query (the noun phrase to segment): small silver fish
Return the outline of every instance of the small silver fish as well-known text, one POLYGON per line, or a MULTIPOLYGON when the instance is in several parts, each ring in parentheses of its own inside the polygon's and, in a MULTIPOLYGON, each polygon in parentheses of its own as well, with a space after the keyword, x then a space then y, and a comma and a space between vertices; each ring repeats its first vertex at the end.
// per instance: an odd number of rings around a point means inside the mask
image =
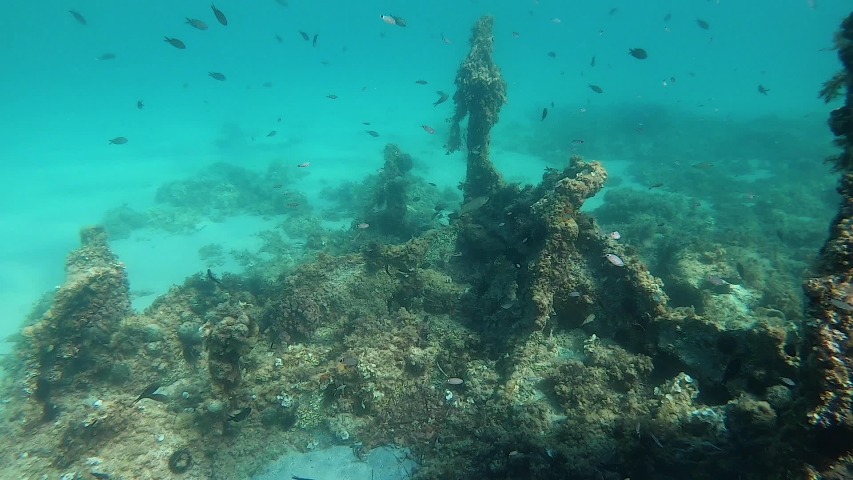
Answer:
POLYGON ((728 282, 717 276, 711 275, 707 277, 708 282, 716 286, 719 286, 728 285, 728 282))
POLYGON ((626 266, 625 262, 618 256, 614 254, 606 254, 605 257, 610 263, 618 267, 622 267, 626 266))
POLYGON ((582 323, 581 326, 587 325, 595 320, 595 314, 589 314, 586 318, 582 323))
POLYGON ((571 297, 580 297, 581 295, 582 294, 578 291, 574 291, 567 294, 571 297))

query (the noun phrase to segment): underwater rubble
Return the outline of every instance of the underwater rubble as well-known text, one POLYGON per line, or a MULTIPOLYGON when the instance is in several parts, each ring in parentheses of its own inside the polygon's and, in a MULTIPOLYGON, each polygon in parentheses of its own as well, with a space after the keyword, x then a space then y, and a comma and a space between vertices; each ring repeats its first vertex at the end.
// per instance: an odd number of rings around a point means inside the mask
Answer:
MULTIPOLYGON (((252 477, 281 455, 344 446, 359 460, 385 444, 411 450, 399 463, 409 466, 412 478, 629 478, 635 479, 814 478, 853 446, 848 338, 853 335, 850 244, 853 176, 845 175, 839 188, 845 200, 822 255, 824 274, 805 283, 810 305, 805 318, 760 265, 734 261, 726 251, 691 249, 690 245, 658 245, 651 265, 641 260, 640 250, 603 232, 596 217, 582 211, 583 203, 601 191, 608 175, 601 163, 574 156, 561 168, 548 168, 537 186, 507 183, 489 160, 490 132, 506 99, 506 84, 492 58, 492 17, 483 17, 472 28, 471 52, 458 70, 449 150, 461 149, 463 121, 467 118, 467 140, 481 147, 468 150, 463 206, 443 223, 418 210, 412 196, 422 182, 412 174, 412 158, 396 145, 385 146, 383 171, 369 180, 370 194, 357 198, 370 227, 315 239, 310 246, 316 257, 283 270, 269 261, 266 275, 193 275, 138 314, 131 310, 128 277, 109 246, 105 227, 83 228, 80 247, 68 256, 65 283, 55 291, 49 307, 23 328, 2 387, 0 445, 7 454, 0 464, 1 478, 215 479, 252 477)), ((180 183, 163 187, 157 196, 179 204, 192 198, 180 183)), ((274 214, 281 205, 264 204, 263 214, 274 214)))

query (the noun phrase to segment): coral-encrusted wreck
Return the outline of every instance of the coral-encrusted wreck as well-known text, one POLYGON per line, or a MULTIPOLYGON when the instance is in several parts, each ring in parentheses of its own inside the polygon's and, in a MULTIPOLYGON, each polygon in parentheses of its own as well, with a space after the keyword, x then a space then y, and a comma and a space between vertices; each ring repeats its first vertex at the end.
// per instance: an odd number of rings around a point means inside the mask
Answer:
MULTIPOLYGON (((824 253, 826 275, 807 284, 814 320, 804 329, 807 348, 798 350, 798 328, 779 311, 747 311, 746 290, 727 287, 707 294, 706 308, 670 307, 665 283, 651 274, 635 249, 602 232, 582 204, 603 189, 608 174, 601 163, 577 157, 562 159, 563 168, 546 169, 538 186, 507 184, 490 159, 491 130, 506 99, 506 85, 493 59, 492 17, 483 17, 473 27, 470 52, 459 69, 448 151, 468 149, 464 204, 448 223, 422 232, 409 223, 410 190, 416 186, 411 157, 396 146, 385 147, 385 172, 369 180, 373 189, 360 207, 371 226, 339 233, 341 254, 328 254, 324 240, 312 243, 316 257, 291 271, 272 270, 244 275, 196 275, 154 302, 143 314, 130 312, 127 274, 109 248, 102 228, 84 229, 81 248, 69 256, 67 282, 55 294, 52 308, 24 329, 3 394, 0 448, 8 454, 0 466, 1 478, 173 478, 245 478, 280 454, 347 444, 357 457, 382 443, 406 446, 421 466, 414 478, 631 478, 635 479, 813 478, 853 447, 849 344, 853 329, 850 301, 853 178, 844 177, 841 190, 846 199, 824 253), (801 354, 809 360, 797 375, 801 354)), ((673 283, 698 282, 683 265, 670 274, 673 283)), ((841 55, 853 55, 845 43, 841 55)))

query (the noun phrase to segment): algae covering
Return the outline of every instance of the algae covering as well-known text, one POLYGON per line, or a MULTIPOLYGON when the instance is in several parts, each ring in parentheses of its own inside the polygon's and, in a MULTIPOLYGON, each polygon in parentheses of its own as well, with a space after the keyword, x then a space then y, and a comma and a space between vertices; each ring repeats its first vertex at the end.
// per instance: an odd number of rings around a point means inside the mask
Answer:
MULTIPOLYGON (((735 267, 721 247, 672 258, 664 280, 653 275, 636 250, 605 231, 580 207, 603 188, 608 174, 601 163, 574 156, 545 171, 538 186, 506 184, 489 159, 490 132, 506 99, 506 86, 492 57, 492 17, 484 17, 474 25, 470 52, 459 68, 449 151, 463 147, 461 121, 467 116, 468 167, 462 206, 445 225, 417 209, 422 180, 412 174, 412 158, 396 145, 385 146, 383 171, 365 181, 369 193, 349 198, 348 206, 363 213, 373 227, 334 234, 322 232, 308 212, 292 215, 286 228, 305 230, 314 256, 286 261, 275 234, 264 237, 278 256, 241 274, 218 277, 209 270, 187 279, 141 313, 131 312, 127 274, 110 248, 102 226, 83 229, 80 247, 68 256, 66 281, 20 334, 3 388, 0 478, 235 479, 253 476, 278 455, 344 445, 359 459, 385 444, 410 452, 401 462, 413 478, 659 479, 814 478, 843 460, 853 437, 848 339, 853 333, 849 251, 853 177, 841 180, 845 201, 824 252, 824 275, 807 282, 811 316, 802 325, 786 298, 738 263, 735 267), (693 297, 691 307, 671 302, 673 297, 693 297)), ((235 196, 268 215, 283 205, 259 194, 235 196)), ((165 201, 188 197, 177 182, 159 190, 165 201)), ((134 212, 117 211, 111 217, 143 221, 134 212)))

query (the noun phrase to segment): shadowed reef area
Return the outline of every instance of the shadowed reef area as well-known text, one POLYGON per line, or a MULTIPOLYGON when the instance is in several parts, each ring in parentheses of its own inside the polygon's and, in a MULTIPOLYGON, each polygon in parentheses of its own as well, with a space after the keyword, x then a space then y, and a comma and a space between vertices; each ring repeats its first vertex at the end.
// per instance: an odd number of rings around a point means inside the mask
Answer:
MULTIPOLYGON (((305 237, 308 255, 296 255, 275 230, 262 234, 267 256, 247 258, 245 275, 201 273, 172 288, 141 313, 133 313, 126 269, 109 247, 108 233, 126 234, 138 222, 169 224, 169 231, 183 232, 218 201, 192 195, 189 182, 161 186, 157 200, 183 208, 176 214, 162 208, 144 218, 127 208, 113 210, 102 225, 82 229, 80 248, 68 255, 66 283, 43 299, 18 336, 14 354, 4 360, 0 433, 0 477, 8 478, 217 479, 250 478, 281 455, 346 445, 355 459, 366 459, 381 446, 394 446, 405 475, 420 479, 480 478, 597 479, 846 478, 853 441, 853 363, 849 358, 853 325, 853 236, 853 177, 848 173, 853 131, 853 15, 836 36, 844 70, 827 88, 846 92, 847 104, 834 112, 830 124, 844 152, 833 161, 844 174, 839 187, 843 200, 817 270, 805 283, 806 310, 799 299, 802 288, 777 268, 787 260, 749 252, 763 247, 740 237, 723 246, 705 235, 647 245, 648 255, 598 227, 601 220, 637 238, 661 226, 654 218, 624 216, 633 207, 667 216, 676 200, 614 192, 595 219, 581 207, 602 189, 609 175, 601 163, 575 156, 545 170, 538 184, 524 186, 505 180, 490 160, 491 131, 506 100, 506 84, 493 60, 492 17, 483 17, 472 28, 469 54, 458 68, 448 151, 467 149, 467 171, 460 208, 449 214, 417 208, 427 194, 446 204, 457 192, 429 193, 403 146, 388 144, 384 150, 384 169, 361 183, 329 191, 370 226, 343 232, 324 232, 308 208, 293 209, 280 231, 305 237)), ((265 197, 248 173, 218 164, 208 174, 228 177, 237 186, 227 207, 272 217, 300 200, 265 197)), ((294 182, 274 163, 266 175, 287 188, 294 182)), ((702 232, 697 216, 684 215, 680 221, 702 232)))

